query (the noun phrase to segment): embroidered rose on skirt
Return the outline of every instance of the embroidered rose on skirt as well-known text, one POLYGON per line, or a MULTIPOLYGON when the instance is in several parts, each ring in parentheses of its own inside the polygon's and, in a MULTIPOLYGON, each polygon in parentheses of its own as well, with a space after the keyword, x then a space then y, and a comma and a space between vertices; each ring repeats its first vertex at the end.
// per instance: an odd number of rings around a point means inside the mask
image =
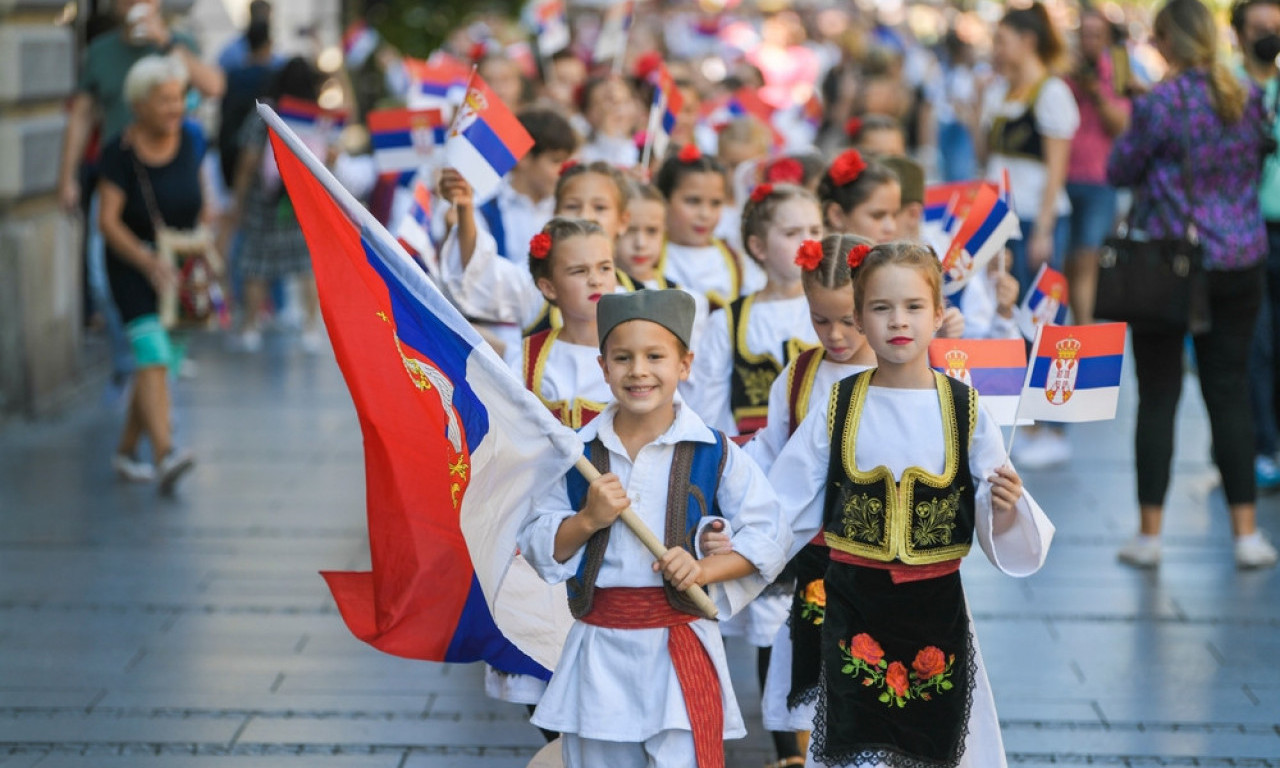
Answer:
POLYGON ((842 673, 861 680, 863 686, 880 690, 878 701, 890 706, 905 707, 909 700, 927 701, 953 688, 951 678, 954 668, 955 654, 948 655, 935 646, 927 646, 917 652, 909 671, 904 662, 887 660, 879 643, 867 633, 861 633, 846 641, 840 641, 839 646, 843 660, 842 673))
POLYGON ((817 579, 806 586, 804 593, 804 605, 801 612, 802 618, 809 620, 813 625, 818 626, 822 625, 825 617, 826 595, 825 590, 825 582, 821 579, 817 579))

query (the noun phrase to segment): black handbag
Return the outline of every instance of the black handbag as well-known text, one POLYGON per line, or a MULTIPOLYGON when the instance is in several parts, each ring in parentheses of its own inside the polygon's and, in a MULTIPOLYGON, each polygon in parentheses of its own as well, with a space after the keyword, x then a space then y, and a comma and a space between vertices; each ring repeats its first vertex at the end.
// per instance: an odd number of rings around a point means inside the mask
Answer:
MULTIPOLYGON (((1181 238, 1149 238, 1133 227, 1134 212, 1139 202, 1135 200, 1125 223, 1114 236, 1107 238, 1100 254, 1094 314, 1099 318, 1127 322, 1137 331, 1203 334, 1209 330, 1210 322, 1207 275, 1203 265, 1203 252, 1195 223, 1189 220, 1181 238)), ((1186 121, 1184 121, 1184 151, 1183 182, 1187 200, 1191 200, 1191 144, 1186 121)))

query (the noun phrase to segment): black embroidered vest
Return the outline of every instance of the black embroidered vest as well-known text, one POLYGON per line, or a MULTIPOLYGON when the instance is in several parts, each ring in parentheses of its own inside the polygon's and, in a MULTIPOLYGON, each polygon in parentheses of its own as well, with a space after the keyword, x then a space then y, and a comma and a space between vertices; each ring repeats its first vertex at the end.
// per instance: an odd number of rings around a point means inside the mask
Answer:
POLYGON ((792 337, 778 350, 783 356, 781 361, 771 353, 753 354, 747 349, 747 333, 754 294, 736 299, 725 310, 727 318, 732 359, 730 387, 730 409, 740 434, 749 435, 764 427, 767 420, 770 387, 786 365, 809 346, 792 337))
POLYGON ((969 471, 969 449, 977 418, 978 392, 961 382, 936 372, 937 392, 941 406, 945 447, 945 466, 940 477, 915 466, 907 469, 896 483, 890 470, 882 465, 868 471, 858 470, 855 460, 859 423, 874 369, 843 380, 834 386, 827 415, 831 444, 824 515, 825 539, 831 548, 879 562, 899 561, 909 565, 927 565, 963 557, 969 550, 974 534, 974 484, 969 471))
POLYGON ((1025 111, 1019 116, 1012 118, 997 117, 992 124, 989 137, 989 152, 1006 156, 1027 158, 1041 162, 1045 162, 1043 139, 1035 115, 1035 107, 1045 82, 1043 80, 1035 86, 1028 99, 1025 111))

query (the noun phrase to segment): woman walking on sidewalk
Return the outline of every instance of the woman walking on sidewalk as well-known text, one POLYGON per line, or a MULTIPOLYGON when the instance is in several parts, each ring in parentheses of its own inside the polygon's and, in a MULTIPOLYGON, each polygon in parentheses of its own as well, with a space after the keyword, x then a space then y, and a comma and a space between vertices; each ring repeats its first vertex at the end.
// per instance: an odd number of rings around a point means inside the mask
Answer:
POLYGON ((141 59, 128 71, 123 92, 132 107, 135 121, 103 148, 99 189, 101 199, 100 226, 106 242, 109 285, 124 322, 137 366, 125 424, 112 465, 119 476, 129 481, 147 481, 158 477, 161 493, 171 492, 176 482, 195 462, 191 454, 172 446, 171 405, 168 375, 176 360, 170 339, 158 316, 158 292, 177 284, 175 268, 158 255, 155 246, 157 224, 177 229, 192 229, 201 218, 204 208, 199 176, 202 140, 183 121, 188 74, 185 65, 175 57, 154 55, 141 59), (137 459, 137 445, 144 434, 150 440, 155 469, 137 459))
MULTIPOLYGON (((1193 336, 1201 389, 1210 419, 1214 455, 1230 511, 1238 567, 1273 567, 1278 553, 1256 525, 1253 430, 1247 370, 1251 340, 1261 301, 1266 235, 1257 193, 1266 132, 1260 94, 1248 91, 1217 59, 1217 27, 1210 11, 1198 0, 1169 0, 1154 21, 1154 43, 1169 65, 1169 74, 1149 94, 1134 101, 1130 131, 1117 140, 1107 168, 1110 183, 1134 187, 1135 209, 1131 226, 1155 239, 1183 237, 1190 223, 1198 235, 1207 274, 1209 331, 1193 336)), ((1183 379, 1184 328, 1134 327, 1132 339, 1139 391, 1135 445, 1140 534, 1118 552, 1120 561, 1139 567, 1155 567, 1161 559, 1160 535, 1174 444, 1174 422, 1183 379)))

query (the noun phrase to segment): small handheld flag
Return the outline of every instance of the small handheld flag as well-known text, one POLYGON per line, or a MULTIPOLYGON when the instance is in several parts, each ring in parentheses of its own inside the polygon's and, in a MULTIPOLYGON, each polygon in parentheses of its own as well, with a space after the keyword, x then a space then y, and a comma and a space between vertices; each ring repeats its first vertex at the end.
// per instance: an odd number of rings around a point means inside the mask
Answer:
POLYGON ((634 11, 634 0, 625 0, 614 5, 607 10, 593 53, 593 62, 600 63, 612 60, 614 74, 620 73, 623 65, 634 11))
POLYGON ((1085 326, 1039 326, 1018 409, 1018 417, 1050 422, 1080 422, 1111 419, 1115 417, 1121 380, 1127 324, 1109 323, 1085 326))
POLYGON ((371 55, 376 51, 380 41, 378 33, 362 20, 356 20, 349 25, 343 34, 342 43, 344 63, 349 70, 355 70, 361 68, 371 55))
POLYGON ((660 158, 665 156, 671 135, 675 127, 677 116, 683 108, 683 97, 664 63, 660 64, 654 92, 646 138, 646 144, 642 159, 642 167, 648 168, 650 159, 655 155, 660 158))
POLYGON ((1067 278, 1061 273, 1044 264, 1038 272, 1024 300, 1019 313, 1019 324, 1024 335, 1029 340, 1033 340, 1039 327, 1045 325, 1063 325, 1067 322, 1069 288, 1067 278))
POLYGON ((961 224, 947 252, 941 259, 945 278, 944 293, 951 295, 958 292, 1004 248, 1010 238, 1021 238, 1021 226, 1017 217, 994 186, 989 185, 981 187, 972 200, 961 224))
POLYGON ((436 258, 436 251, 429 234, 429 225, 431 213, 431 196, 426 184, 419 174, 412 183, 412 194, 408 207, 395 226, 394 232, 397 239, 433 277, 438 277, 436 258))
POLYGON ((404 59, 404 65, 410 84, 406 100, 408 107, 412 109, 439 108, 447 117, 453 114, 454 105, 461 101, 465 95, 471 68, 461 61, 446 54, 435 54, 425 61, 409 58, 404 59))
POLYGON ((472 186, 477 200, 484 200, 496 191, 502 179, 532 147, 534 141, 515 116, 480 77, 473 73, 462 104, 448 132, 445 147, 448 163, 462 174, 472 186))
POLYGON ((448 128, 439 109, 390 109, 369 112, 366 119, 370 134, 374 160, 379 174, 408 174, 414 172, 429 159, 435 147, 443 146, 448 128))
POLYGON ((569 46, 571 41, 570 29, 567 21, 564 0, 532 0, 526 8, 525 19, 527 26, 533 31, 539 54, 545 59, 569 46))
POLYGON ((314 102, 283 95, 275 107, 281 119, 297 134, 310 144, 317 141, 326 146, 334 141, 344 128, 349 114, 346 110, 326 110, 314 102))
POLYGON ((1000 427, 1017 423, 1018 402, 1023 386, 1027 366, 1026 345, 1019 339, 961 339, 939 338, 930 343, 929 360, 931 367, 971 386, 978 390, 982 402, 1000 427))

